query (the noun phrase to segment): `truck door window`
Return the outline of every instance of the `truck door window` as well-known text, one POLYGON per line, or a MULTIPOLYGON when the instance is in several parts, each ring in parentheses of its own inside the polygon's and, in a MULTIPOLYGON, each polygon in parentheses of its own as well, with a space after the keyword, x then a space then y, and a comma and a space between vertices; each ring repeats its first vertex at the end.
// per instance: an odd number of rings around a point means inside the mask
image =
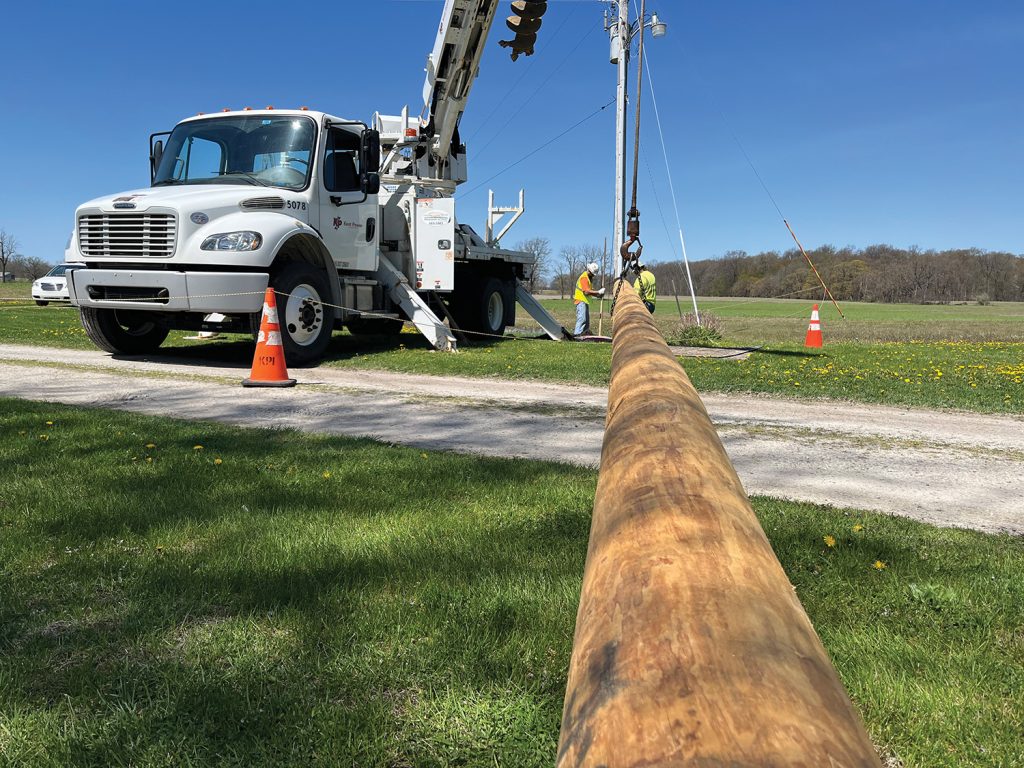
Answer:
POLYGON ((360 191, 359 146, 359 134, 339 128, 331 128, 328 137, 323 176, 326 190, 333 192, 360 191))

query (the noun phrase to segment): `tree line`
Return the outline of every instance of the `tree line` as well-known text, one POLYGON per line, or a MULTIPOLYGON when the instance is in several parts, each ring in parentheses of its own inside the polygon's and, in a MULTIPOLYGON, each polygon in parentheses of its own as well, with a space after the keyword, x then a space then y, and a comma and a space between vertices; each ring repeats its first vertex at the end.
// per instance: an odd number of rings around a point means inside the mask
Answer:
MULTIPOLYGON (((923 250, 916 248, 903 249, 887 245, 874 245, 859 249, 826 245, 807 252, 837 300, 901 303, 988 301, 1024 301, 1024 255, 978 249, 923 250)), ((782 252, 768 251, 750 255, 742 251, 731 251, 718 258, 690 263, 697 295, 776 298, 791 296, 806 297, 821 293, 820 285, 798 249, 782 252)), ((667 292, 674 281, 679 293, 686 293, 688 284, 683 262, 661 262, 652 266, 661 289, 667 292)))
POLYGON ((44 275, 52 268, 51 264, 42 259, 35 257, 27 257, 17 252, 20 245, 16 238, 5 230, 0 229, 0 282, 8 282, 12 276, 19 279, 35 280, 44 275))

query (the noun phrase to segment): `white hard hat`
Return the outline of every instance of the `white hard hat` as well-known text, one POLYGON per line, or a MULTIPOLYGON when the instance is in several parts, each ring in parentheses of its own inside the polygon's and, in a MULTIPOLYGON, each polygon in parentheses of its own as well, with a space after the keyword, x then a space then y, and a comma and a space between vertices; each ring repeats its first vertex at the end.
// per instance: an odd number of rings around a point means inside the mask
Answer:
POLYGON ((587 263, 587 267, 588 272, 594 273, 598 273, 599 269, 599 265, 595 262, 587 263))

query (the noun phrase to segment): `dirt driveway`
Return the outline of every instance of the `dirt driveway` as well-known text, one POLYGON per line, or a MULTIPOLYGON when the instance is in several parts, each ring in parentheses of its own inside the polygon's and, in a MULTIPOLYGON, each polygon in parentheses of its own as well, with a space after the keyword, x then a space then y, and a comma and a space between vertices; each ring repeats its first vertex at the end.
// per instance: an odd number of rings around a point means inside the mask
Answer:
MULTIPOLYGON (((243 366, 219 366, 178 357, 115 358, 97 351, 52 350, 0 344, 0 395, 193 419, 209 419, 251 427, 287 427, 311 432, 364 436, 420 447, 490 455, 565 461, 591 466, 599 464, 606 394, 605 389, 529 382, 435 377, 324 368, 290 371, 300 384, 295 389, 244 389, 237 383, 249 373, 243 366)), ((886 407, 709 394, 703 400, 748 492, 902 515, 937 524, 1024 535, 1024 419, 886 407)))

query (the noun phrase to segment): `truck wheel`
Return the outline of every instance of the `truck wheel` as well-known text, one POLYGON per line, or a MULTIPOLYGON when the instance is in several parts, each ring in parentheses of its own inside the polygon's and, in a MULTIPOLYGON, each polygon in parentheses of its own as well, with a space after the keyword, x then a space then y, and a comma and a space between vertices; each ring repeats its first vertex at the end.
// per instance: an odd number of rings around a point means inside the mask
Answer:
POLYGON ((146 312, 82 307, 80 313, 82 323, 88 337, 99 348, 114 354, 142 354, 154 351, 159 348, 168 335, 168 329, 155 323, 146 312))
POLYGON ((508 292, 506 283, 496 278, 491 277, 483 281, 477 312, 477 321, 475 330, 499 336, 504 335, 506 327, 505 319, 510 298, 508 292))
POLYGON ((277 302, 286 362, 290 365, 299 366, 317 361, 321 358, 331 340, 333 329, 333 314, 321 303, 331 296, 326 277, 321 270, 304 263, 294 263, 287 266, 271 279, 271 284, 278 295, 277 302))
POLYGON ((349 320, 346 325, 350 332, 355 335, 383 335, 392 336, 401 333, 404 324, 402 320, 387 318, 360 317, 349 320))
POLYGON ((35 303, 39 306, 47 306, 49 302, 47 301, 40 300, 36 300, 35 303))

